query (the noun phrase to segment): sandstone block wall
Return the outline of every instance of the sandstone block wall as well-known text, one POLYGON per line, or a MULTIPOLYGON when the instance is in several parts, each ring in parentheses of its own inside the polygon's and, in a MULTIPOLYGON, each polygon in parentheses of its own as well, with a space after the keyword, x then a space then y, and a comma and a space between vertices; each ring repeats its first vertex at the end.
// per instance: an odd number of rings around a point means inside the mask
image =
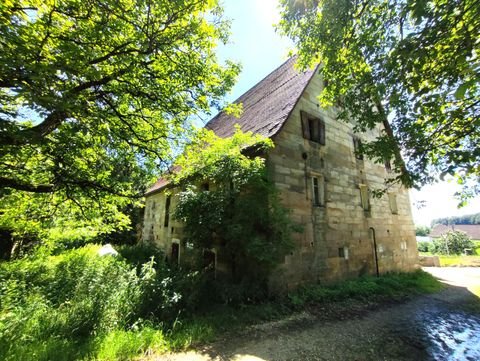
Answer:
POLYGON ((305 282, 330 282, 376 272, 375 249, 377 256, 379 273, 413 270, 418 256, 408 193, 404 188, 395 187, 378 200, 369 195, 370 210, 363 209, 360 193, 361 184, 370 190, 382 188, 389 174, 383 165, 375 164, 367 159, 359 160, 355 158, 353 136, 366 140, 375 138, 382 129, 378 128, 364 134, 354 134, 352 125, 335 119, 335 109, 321 109, 317 99, 323 83, 319 75, 315 75, 280 132, 274 137, 275 147, 269 154, 267 159, 270 175, 280 190, 284 205, 292 211, 292 218, 304 227, 304 233, 295 235, 297 249, 285 258, 285 262, 272 278, 272 287, 288 289, 305 282), (302 133, 301 110, 325 121, 325 146, 303 138, 302 133), (324 205, 314 205, 312 176, 323 182, 324 205), (396 198, 397 213, 393 214, 390 205, 390 198, 396 198))

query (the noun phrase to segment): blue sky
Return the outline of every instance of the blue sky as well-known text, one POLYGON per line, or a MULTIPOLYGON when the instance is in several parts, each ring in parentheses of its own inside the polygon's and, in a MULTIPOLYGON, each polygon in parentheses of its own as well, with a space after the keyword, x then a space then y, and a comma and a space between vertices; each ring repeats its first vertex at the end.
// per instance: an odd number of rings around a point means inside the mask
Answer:
MULTIPOLYGON (((225 46, 220 46, 218 52, 220 59, 230 59, 242 63, 242 72, 235 87, 227 100, 232 101, 241 95, 287 59, 289 50, 294 49, 291 40, 280 37, 275 31, 273 26, 279 19, 277 7, 278 0, 225 0, 223 4, 226 17, 232 20, 231 35, 230 43, 225 46)), ((452 197, 459 188, 455 183, 443 182, 435 185, 425 187, 420 191, 411 191, 412 209, 415 223, 419 225, 429 225, 432 219, 442 217, 467 214, 480 212, 480 197, 475 198, 468 206, 459 210, 456 206, 459 202, 452 197), (418 210, 416 205, 420 201, 425 201, 426 206, 418 210)))

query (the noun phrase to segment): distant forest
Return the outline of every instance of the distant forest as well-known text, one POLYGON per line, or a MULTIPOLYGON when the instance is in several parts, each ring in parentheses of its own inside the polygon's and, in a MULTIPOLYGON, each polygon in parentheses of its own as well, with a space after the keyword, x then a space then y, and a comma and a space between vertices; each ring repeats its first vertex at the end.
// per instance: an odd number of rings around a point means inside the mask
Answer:
POLYGON ((442 218, 440 218, 432 220, 431 224, 432 228, 435 224, 442 224, 446 225, 459 224, 471 225, 480 224, 480 213, 476 213, 476 214, 467 215, 463 216, 457 216, 442 218))

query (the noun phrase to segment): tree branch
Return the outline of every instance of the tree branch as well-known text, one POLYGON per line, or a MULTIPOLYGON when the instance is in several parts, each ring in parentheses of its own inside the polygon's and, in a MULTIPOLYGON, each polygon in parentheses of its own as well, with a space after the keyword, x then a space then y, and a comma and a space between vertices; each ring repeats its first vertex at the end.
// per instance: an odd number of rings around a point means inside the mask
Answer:
POLYGON ((35 193, 52 193, 54 190, 54 185, 50 184, 43 184, 37 185, 31 184, 16 180, 4 177, 0 177, 0 188, 8 188, 35 193))

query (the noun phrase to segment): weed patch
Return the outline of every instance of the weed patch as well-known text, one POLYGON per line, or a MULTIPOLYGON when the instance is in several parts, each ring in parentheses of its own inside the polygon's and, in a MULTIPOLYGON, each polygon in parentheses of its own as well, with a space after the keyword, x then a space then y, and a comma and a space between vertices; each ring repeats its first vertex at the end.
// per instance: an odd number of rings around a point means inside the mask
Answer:
POLYGON ((214 340, 218 335, 260 322, 276 320, 313 305, 319 305, 323 308, 343 302, 347 307, 349 300, 367 303, 381 299, 397 299, 414 294, 438 291, 442 285, 431 276, 421 271, 409 274, 389 274, 379 278, 365 277, 332 285, 308 285, 277 299, 238 299, 233 303, 232 291, 222 291, 218 283, 215 287, 200 273, 166 268, 162 253, 139 247, 121 248, 118 256, 97 257, 99 246, 90 245, 85 247, 54 254, 39 253, 19 260, 0 263, 0 360, 126 360, 171 350, 179 350, 214 340))

